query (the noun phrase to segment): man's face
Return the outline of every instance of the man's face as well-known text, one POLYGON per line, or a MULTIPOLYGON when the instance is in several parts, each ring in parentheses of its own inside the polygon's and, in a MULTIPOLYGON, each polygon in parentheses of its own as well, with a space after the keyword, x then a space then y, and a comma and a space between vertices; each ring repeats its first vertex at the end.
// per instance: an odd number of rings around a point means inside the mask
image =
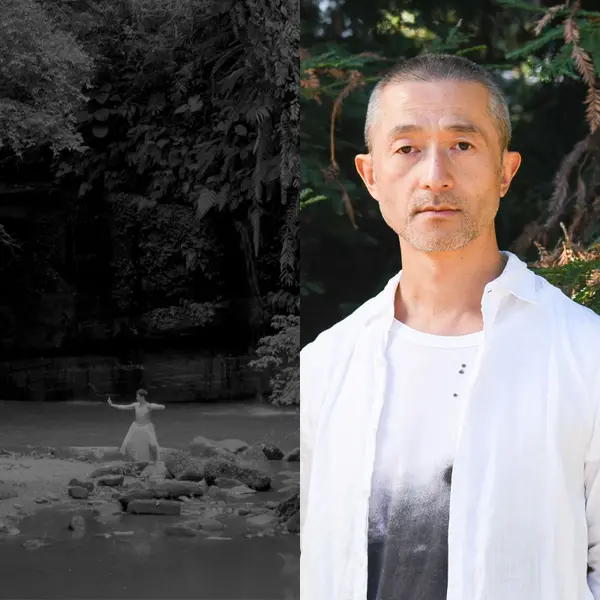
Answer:
POLYGON ((378 201, 385 221, 398 235, 419 250, 430 252, 458 250, 486 231, 493 232, 500 197, 505 194, 520 163, 520 156, 513 152, 501 152, 500 136, 494 120, 488 112, 489 92, 482 84, 468 82, 437 81, 433 82, 409 82, 390 84, 381 92, 379 110, 371 130, 371 154, 357 156, 356 165, 372 196, 378 201))

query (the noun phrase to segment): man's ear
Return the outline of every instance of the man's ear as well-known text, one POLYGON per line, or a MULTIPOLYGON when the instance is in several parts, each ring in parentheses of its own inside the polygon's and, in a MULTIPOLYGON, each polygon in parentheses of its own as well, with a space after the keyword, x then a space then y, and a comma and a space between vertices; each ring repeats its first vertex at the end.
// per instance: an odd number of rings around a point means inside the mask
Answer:
POLYGON ((366 187, 370 194, 375 200, 379 201, 377 186, 375 178, 372 155, 370 154, 360 154, 355 157, 355 165, 358 172, 366 187))
POLYGON ((500 186, 501 184, 501 197, 504 197, 508 191, 511 183, 521 164, 521 155, 517 152, 509 151, 505 150, 504 153, 500 186))

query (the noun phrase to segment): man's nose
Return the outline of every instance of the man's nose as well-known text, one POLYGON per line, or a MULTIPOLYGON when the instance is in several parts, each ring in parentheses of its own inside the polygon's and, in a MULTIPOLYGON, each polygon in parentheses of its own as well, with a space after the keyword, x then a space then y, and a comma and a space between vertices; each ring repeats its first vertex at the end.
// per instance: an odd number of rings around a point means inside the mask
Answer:
POLYGON ((434 193, 438 193, 451 190, 453 187, 453 181, 448 162, 448 158, 442 150, 432 149, 427 151, 426 155, 423 157, 421 166, 422 170, 420 181, 420 188, 434 193))

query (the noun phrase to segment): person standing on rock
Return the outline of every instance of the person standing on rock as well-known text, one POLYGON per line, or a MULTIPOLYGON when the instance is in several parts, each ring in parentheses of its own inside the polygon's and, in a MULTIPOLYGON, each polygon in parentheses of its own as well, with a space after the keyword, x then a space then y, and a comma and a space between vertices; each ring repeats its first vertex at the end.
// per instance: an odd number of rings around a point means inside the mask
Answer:
POLYGON ((600 370, 598 366, 600 318, 536 274, 512 253, 499 251, 494 224, 499 205, 522 161, 518 152, 509 151, 511 130, 508 108, 500 88, 483 68, 462 57, 424 54, 400 64, 377 84, 370 99, 365 128, 368 153, 356 156, 356 167, 387 223, 399 238, 403 267, 382 292, 306 346, 301 352, 301 600, 600 600, 600 370))
POLYGON ((110 397, 108 399, 108 404, 115 409, 126 411, 135 411, 135 420, 131 425, 123 442, 120 450, 122 454, 131 457, 133 460, 141 462, 152 462, 153 454, 155 463, 160 462, 160 450, 154 426, 151 420, 151 411, 162 410, 166 409, 165 405, 149 403, 147 400, 148 394, 145 389, 139 389, 136 394, 136 402, 128 405, 118 405, 113 403, 110 397))

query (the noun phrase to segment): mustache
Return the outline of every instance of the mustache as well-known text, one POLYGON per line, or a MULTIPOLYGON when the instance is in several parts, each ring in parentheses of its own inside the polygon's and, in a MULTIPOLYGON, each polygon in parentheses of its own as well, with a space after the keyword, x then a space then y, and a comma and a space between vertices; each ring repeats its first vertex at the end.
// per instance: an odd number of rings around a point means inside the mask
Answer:
POLYGON ((422 195, 415 199, 411 207, 411 213, 415 214, 427 207, 446 206, 450 208, 459 210, 462 206, 461 200, 452 194, 448 193, 444 193, 437 195, 422 195))

